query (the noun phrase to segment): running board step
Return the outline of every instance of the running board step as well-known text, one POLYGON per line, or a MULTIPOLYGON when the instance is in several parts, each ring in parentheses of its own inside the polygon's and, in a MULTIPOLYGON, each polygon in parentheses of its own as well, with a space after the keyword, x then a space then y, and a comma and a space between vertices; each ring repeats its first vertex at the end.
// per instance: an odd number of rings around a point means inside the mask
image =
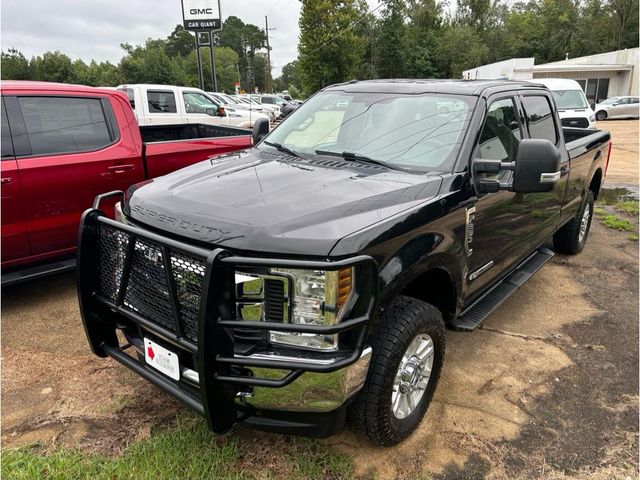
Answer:
POLYGON ((544 265, 554 256, 554 252, 545 248, 541 248, 525 261, 488 292, 468 308, 457 318, 448 324, 449 328, 456 331, 469 332, 474 330, 494 311, 508 298, 527 281, 544 265))
POLYGON ((1 283, 2 287, 33 280, 54 274, 69 271, 74 269, 76 264, 76 259, 75 258, 66 259, 33 267, 29 267, 24 269, 2 274, 1 279, 1 283))

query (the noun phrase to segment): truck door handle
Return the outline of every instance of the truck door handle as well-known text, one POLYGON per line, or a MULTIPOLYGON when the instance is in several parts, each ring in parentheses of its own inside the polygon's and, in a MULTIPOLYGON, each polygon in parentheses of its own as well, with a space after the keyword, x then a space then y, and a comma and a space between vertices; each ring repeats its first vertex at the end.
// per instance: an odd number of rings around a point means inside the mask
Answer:
POLYGON ((0 181, 1 184, 8 184, 12 183, 12 178, 10 177, 2 177, 0 181))
POLYGON ((134 169, 134 165, 132 164, 124 164, 122 165, 116 165, 110 166, 108 167, 108 171, 116 173, 122 173, 126 171, 134 169))

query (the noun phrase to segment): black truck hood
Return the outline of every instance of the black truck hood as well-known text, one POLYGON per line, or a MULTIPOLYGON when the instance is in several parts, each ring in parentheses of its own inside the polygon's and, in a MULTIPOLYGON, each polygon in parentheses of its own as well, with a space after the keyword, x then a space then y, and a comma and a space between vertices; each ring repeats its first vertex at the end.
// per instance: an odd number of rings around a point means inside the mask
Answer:
POLYGON ((307 160, 255 149, 207 160, 131 189, 125 211, 135 221, 190 239, 236 250, 282 254, 328 256, 334 245, 343 237, 385 219, 437 195, 442 180, 439 175, 414 174, 390 170, 383 167, 347 162, 341 159, 307 160))

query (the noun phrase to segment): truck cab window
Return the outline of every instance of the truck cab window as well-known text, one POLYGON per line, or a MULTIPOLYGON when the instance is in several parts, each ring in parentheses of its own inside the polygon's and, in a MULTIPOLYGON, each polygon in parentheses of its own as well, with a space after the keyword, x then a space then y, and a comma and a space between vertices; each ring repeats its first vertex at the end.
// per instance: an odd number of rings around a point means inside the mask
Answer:
POLYGON ((517 114, 514 102, 512 98, 508 98, 495 101, 490 105, 480 137, 478 147, 476 153, 476 158, 509 162, 515 161, 519 142, 522 138, 517 114))
POLYGON ((57 97, 32 96, 34 97, 18 97, 18 101, 24 120, 33 155, 46 155, 81 152, 96 150, 103 148, 111 144, 114 140, 109 128, 103 107, 99 98, 57 97))
POLYGON ((149 113, 177 113, 175 96, 172 91, 167 91, 149 90, 147 93, 149 113))
POLYGON ((207 114, 214 115, 218 110, 219 106, 210 98, 202 94, 194 92, 184 92, 183 95, 186 114, 207 114))
POLYGON ((525 96, 522 100, 524 108, 526 113, 527 121, 530 137, 536 139, 548 139, 555 145, 558 141, 557 133, 551 106, 547 97, 543 96, 525 96))

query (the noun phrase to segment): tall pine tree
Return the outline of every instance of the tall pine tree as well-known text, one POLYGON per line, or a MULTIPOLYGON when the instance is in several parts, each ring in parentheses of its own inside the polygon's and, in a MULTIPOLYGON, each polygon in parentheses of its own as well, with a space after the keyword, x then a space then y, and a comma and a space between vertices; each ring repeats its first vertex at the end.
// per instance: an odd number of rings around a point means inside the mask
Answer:
POLYGON ((299 46, 299 60, 302 76, 303 87, 306 93, 310 94, 327 85, 356 78, 361 69, 366 42, 364 38, 358 34, 357 23, 365 18, 366 6, 363 0, 303 0, 302 10, 299 22, 300 29, 299 46))

